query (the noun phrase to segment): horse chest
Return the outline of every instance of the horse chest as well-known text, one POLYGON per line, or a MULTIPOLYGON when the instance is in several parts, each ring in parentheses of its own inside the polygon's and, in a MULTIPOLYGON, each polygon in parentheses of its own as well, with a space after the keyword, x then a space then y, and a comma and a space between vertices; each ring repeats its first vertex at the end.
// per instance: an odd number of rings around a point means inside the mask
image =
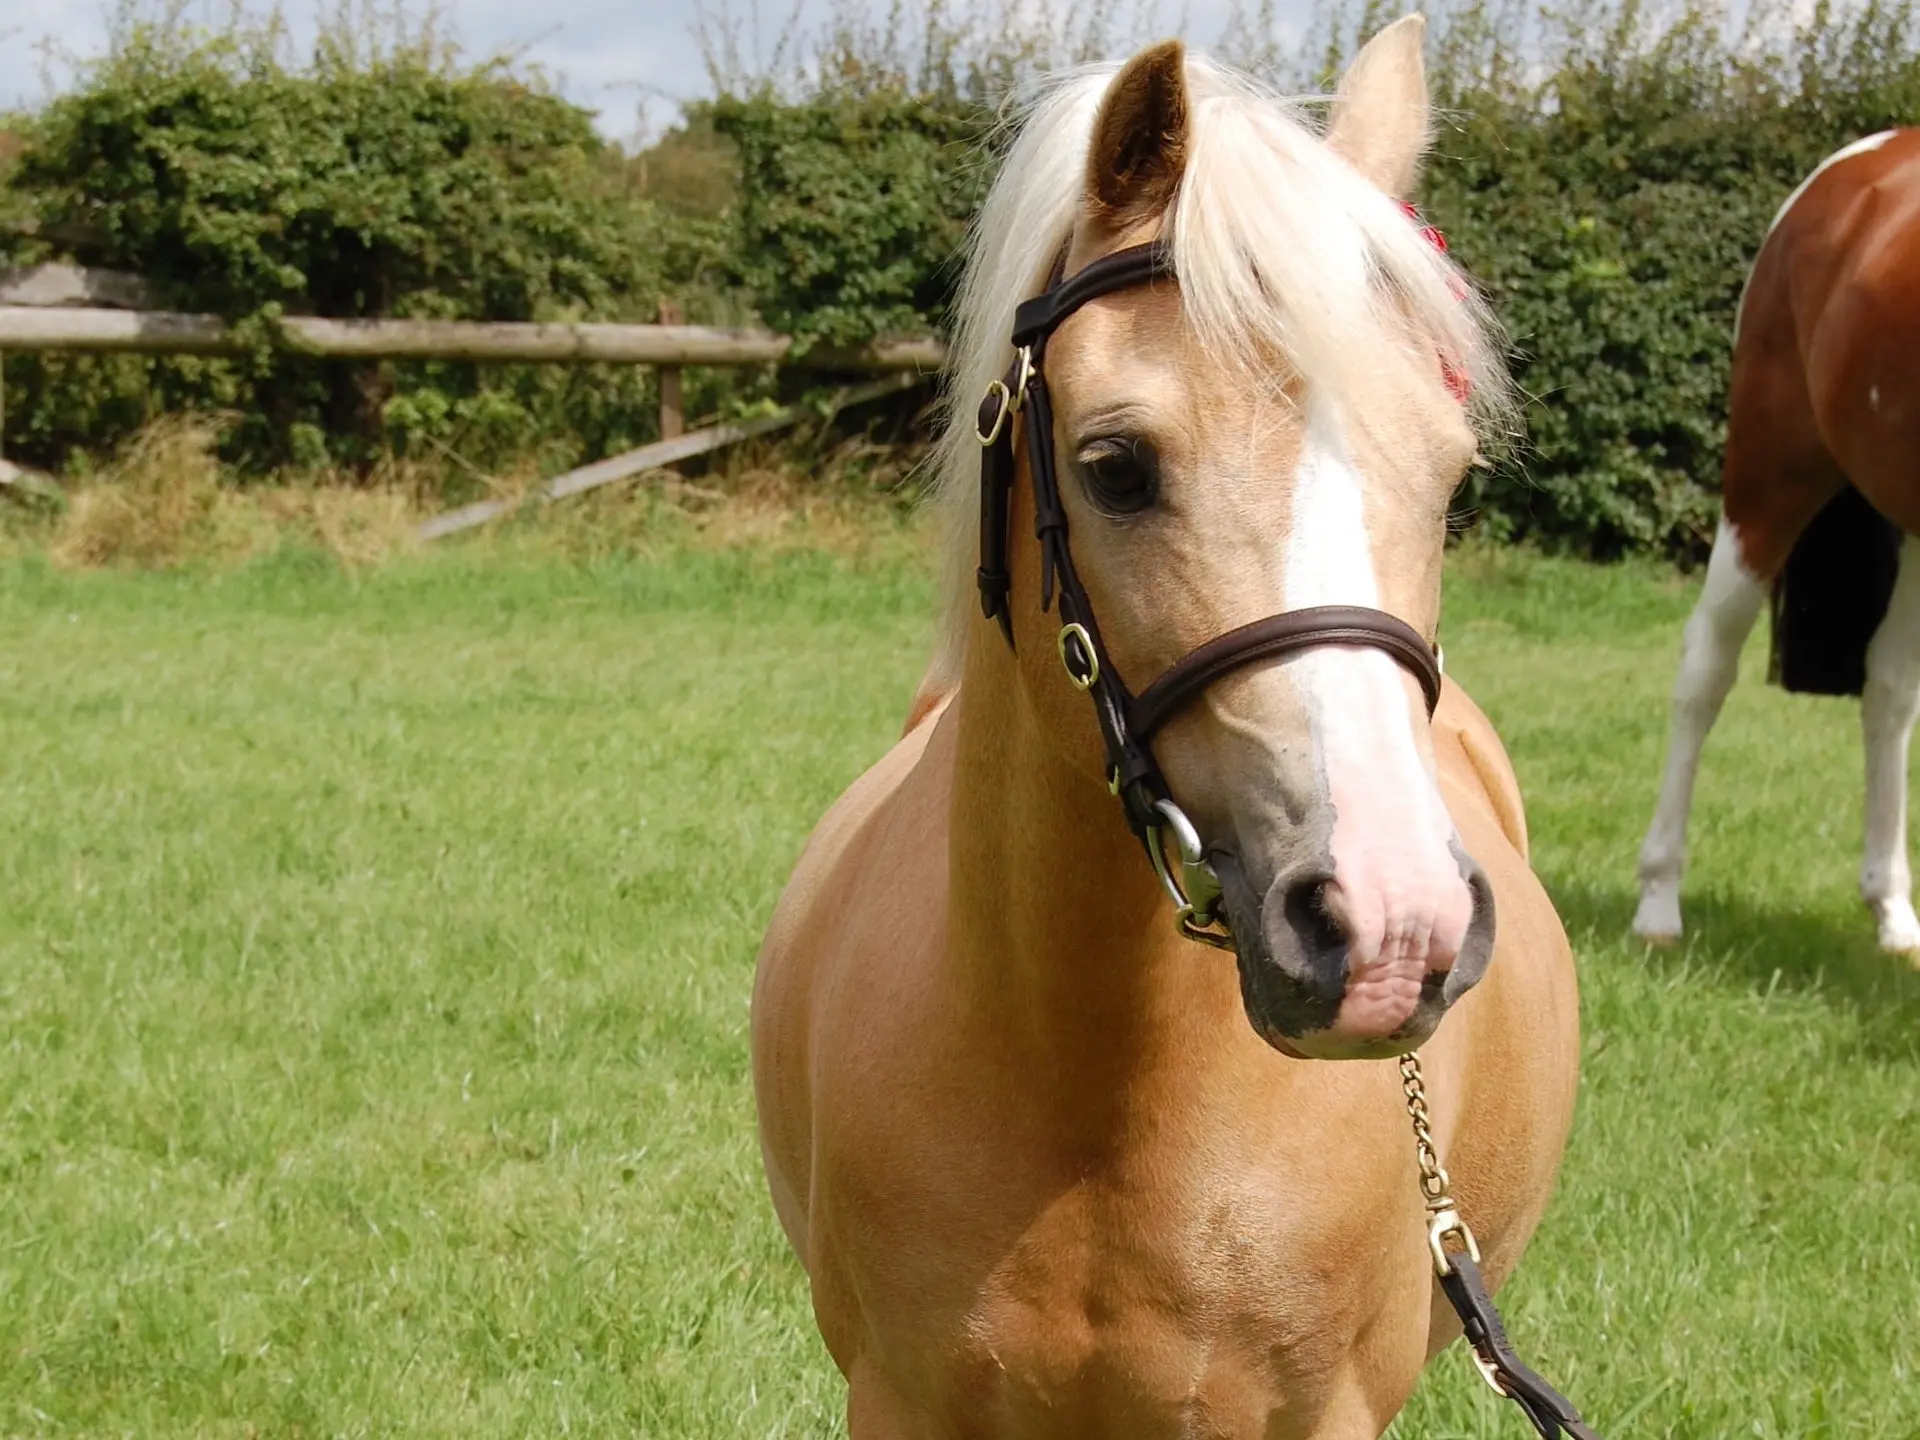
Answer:
POLYGON ((1290 1401, 1308 1400, 1337 1365, 1350 1327, 1348 1307, 1329 1294, 1323 1309, 1288 1281, 1283 1247, 1247 1228, 1242 1215, 1168 1215, 1132 1223, 1095 1203, 1081 1216, 1040 1223, 986 1278, 966 1319, 953 1379, 1010 1421, 1006 1433, 1043 1433, 1063 1413, 1079 1416, 1081 1433, 1148 1435, 1246 1434, 1265 1429, 1249 1423, 1290 1401))
MULTIPOLYGON (((839 1245, 815 1279, 824 1324, 837 1314, 863 1362, 883 1372, 923 1412, 964 1420, 959 1432, 987 1436, 1070 1435, 1187 1436, 1267 1434, 1266 1418, 1281 1410, 1316 1410, 1367 1314, 1374 1261, 1321 1215, 1296 1211, 1264 1169, 1189 1171, 1163 1152, 1073 1174, 1024 1154, 1025 1125, 1003 1117, 990 1148, 969 1144, 966 1126, 942 1127, 939 1154, 896 1155, 870 1186, 843 1170, 844 1188, 822 1196, 851 1223, 830 1225, 839 1245)), ((869 1148, 865 1160, 884 1163, 884 1152, 869 1148)))

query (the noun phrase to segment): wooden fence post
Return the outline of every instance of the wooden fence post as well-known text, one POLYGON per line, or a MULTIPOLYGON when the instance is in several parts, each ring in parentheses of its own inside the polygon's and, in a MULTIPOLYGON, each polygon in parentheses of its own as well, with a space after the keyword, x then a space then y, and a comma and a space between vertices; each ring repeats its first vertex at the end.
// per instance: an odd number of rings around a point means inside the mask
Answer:
MULTIPOLYGON (((659 437, 662 441, 678 438, 684 433, 685 424, 681 369, 677 366, 660 366, 658 370, 659 396, 659 437)), ((661 325, 678 325, 683 323, 683 314, 679 306, 663 299, 658 305, 658 320, 661 325)))

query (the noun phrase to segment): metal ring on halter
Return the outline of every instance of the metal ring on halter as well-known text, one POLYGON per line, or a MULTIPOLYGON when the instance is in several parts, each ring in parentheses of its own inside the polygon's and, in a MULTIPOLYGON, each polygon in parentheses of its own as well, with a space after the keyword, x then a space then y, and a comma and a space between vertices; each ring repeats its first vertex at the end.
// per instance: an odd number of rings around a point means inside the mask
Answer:
POLYGON ((1090 634, 1083 625, 1076 622, 1067 624, 1059 632, 1057 646, 1060 659, 1071 683, 1081 691, 1088 691, 1097 680, 1100 672, 1098 655, 1094 648, 1090 634), (1073 642, 1083 662, 1083 669, 1077 669, 1069 651, 1069 640, 1073 642))
POLYGON ((1167 865, 1162 840, 1162 826, 1149 826, 1147 847, 1157 875, 1175 907, 1177 926, 1184 936, 1219 949, 1233 949, 1232 935, 1205 928, 1219 922, 1215 910, 1221 896, 1219 881, 1205 859, 1204 848, 1191 821, 1171 799, 1156 800, 1154 808, 1172 831, 1180 852, 1181 874, 1177 879, 1167 865))
POLYGON ((1018 353, 1019 367, 1011 396, 1012 411, 1017 412, 1022 405, 1035 369, 1031 346, 1022 346, 1018 353))
POLYGON ((1184 938, 1232 953, 1236 951, 1236 945, 1230 931, 1205 928, 1212 925, 1225 925, 1225 921, 1216 916, 1205 922, 1197 922, 1190 910, 1176 913, 1176 927, 1184 938))

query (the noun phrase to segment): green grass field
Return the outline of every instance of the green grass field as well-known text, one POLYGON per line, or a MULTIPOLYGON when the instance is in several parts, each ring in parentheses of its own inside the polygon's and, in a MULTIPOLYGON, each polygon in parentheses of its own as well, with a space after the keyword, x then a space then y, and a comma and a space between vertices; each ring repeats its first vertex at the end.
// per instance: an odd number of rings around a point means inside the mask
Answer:
MULTIPOLYGON (((778 888, 814 817, 892 738, 924 656, 928 586, 899 562, 687 552, 593 566, 457 551, 352 577, 296 554, 225 575, 66 575, 17 559, 0 570, 0 1435, 820 1436, 840 1430, 840 1389, 763 1196, 747 1086, 746 1019, 752 954, 778 888)), ((1758 646, 1706 757, 1684 948, 1655 954, 1627 941, 1634 853, 1653 798, 1672 664, 1691 587, 1650 573, 1469 553, 1449 580, 1447 660, 1503 729, 1528 792, 1536 855, 1583 959, 1587 1057, 1580 1117, 1557 1201, 1506 1301, 1516 1339, 1610 1437, 1920 1437, 1920 976, 1879 954, 1854 890, 1860 804, 1856 709, 1762 689, 1758 646)), ((1525 1436, 1455 1353, 1436 1365, 1396 1437, 1525 1436)))

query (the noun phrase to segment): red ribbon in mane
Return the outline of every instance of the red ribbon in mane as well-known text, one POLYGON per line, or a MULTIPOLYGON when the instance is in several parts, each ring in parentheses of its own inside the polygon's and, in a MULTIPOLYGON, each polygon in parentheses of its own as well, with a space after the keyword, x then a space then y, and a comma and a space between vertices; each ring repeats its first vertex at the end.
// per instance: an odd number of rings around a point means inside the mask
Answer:
MULTIPOLYGON (((1450 250, 1442 232, 1426 222, 1417 207, 1409 202, 1401 201, 1401 208, 1411 221, 1419 228, 1422 238, 1443 256, 1450 250)), ((1441 360, 1444 379, 1450 391, 1460 403, 1466 403, 1471 393, 1471 383, 1468 377, 1459 371, 1444 355, 1441 360)), ((1464 291, 1455 281, 1456 298, 1464 298, 1464 291)))

